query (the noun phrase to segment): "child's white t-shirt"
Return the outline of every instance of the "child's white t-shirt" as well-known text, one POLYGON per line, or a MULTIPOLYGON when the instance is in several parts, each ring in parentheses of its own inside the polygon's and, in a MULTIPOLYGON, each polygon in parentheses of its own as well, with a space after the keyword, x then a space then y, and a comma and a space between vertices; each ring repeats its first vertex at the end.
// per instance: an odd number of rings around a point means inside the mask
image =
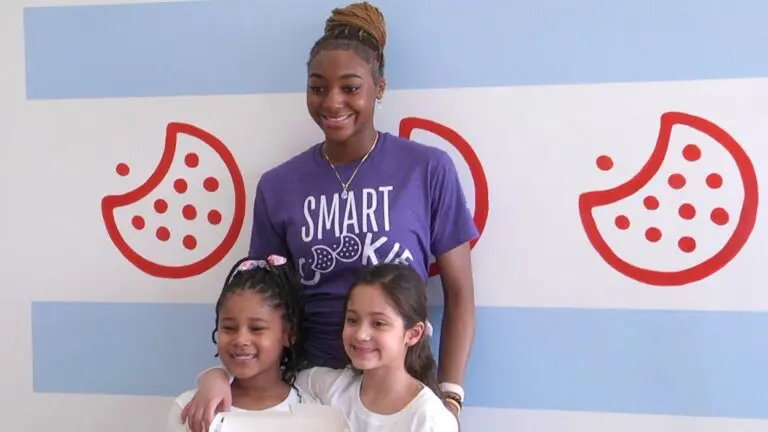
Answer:
POLYGON ((363 404, 360 398, 362 376, 351 369, 333 369, 322 367, 317 367, 299 372, 295 384, 303 393, 315 398, 323 404, 339 408, 347 418, 351 432, 458 432, 459 428, 458 421, 432 390, 425 386, 413 400, 402 410, 390 415, 382 415, 371 412, 363 404))
MULTIPOLYGON (((187 426, 181 423, 180 417, 183 409, 193 398, 197 390, 191 390, 183 393, 175 399, 168 417, 166 432, 188 432, 187 426)), ((303 393, 300 395, 295 388, 291 388, 289 393, 286 398, 279 404, 267 409, 266 411, 290 411, 289 406, 301 403, 319 403, 310 397, 306 397, 303 393)), ((230 411, 248 411, 232 406, 230 411)))

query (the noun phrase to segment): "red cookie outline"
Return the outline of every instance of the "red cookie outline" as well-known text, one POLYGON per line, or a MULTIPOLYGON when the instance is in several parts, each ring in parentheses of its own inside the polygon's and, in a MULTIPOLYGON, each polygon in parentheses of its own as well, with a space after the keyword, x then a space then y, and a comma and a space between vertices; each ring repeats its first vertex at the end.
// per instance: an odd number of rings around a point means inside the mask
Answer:
POLYGON ((636 175, 625 183, 608 190, 586 192, 579 196, 579 214, 586 234, 590 242, 597 252, 611 267, 628 277, 640 282, 657 286, 681 286, 707 278, 727 265, 740 251, 746 243, 752 232, 756 221, 759 197, 757 176, 753 165, 748 155, 733 137, 717 125, 703 118, 680 112, 667 112, 661 115, 659 132, 656 145, 649 159, 636 175), (684 125, 697 130, 709 136, 719 143, 733 158, 739 171, 744 189, 744 199, 740 216, 735 230, 722 249, 706 260, 690 268, 668 272, 651 270, 635 266, 619 258, 610 248, 600 234, 592 214, 594 208, 614 203, 638 192, 657 174, 667 153, 672 130, 675 125, 684 125))
POLYGON ((147 181, 132 191, 122 194, 105 196, 101 201, 102 216, 106 229, 111 240, 120 252, 129 262, 142 271, 152 276, 171 279, 189 278, 204 273, 220 262, 234 246, 238 238, 245 219, 246 203, 246 195, 243 177, 235 158, 223 142, 208 132, 193 125, 179 122, 171 122, 167 124, 164 148, 160 162, 147 181), (222 242, 208 255, 193 263, 179 266, 169 266, 158 264, 143 257, 131 248, 120 233, 115 220, 114 209, 132 204, 146 197, 155 190, 168 174, 175 157, 178 135, 183 134, 197 138, 214 150, 224 163, 234 184, 235 204, 233 220, 222 242))
MULTIPOLYGON (((486 175, 479 158, 470 144, 457 132, 444 125, 428 119, 415 117, 406 117, 401 120, 399 127, 399 137, 409 140, 414 129, 419 129, 433 133, 446 141, 456 148, 469 167, 473 181, 475 193, 475 209, 473 218, 479 233, 477 237, 470 242, 471 249, 473 249, 482 235, 487 222, 489 211, 489 189, 486 175)), ((440 273, 437 264, 432 262, 429 269, 429 276, 432 277, 440 273)))

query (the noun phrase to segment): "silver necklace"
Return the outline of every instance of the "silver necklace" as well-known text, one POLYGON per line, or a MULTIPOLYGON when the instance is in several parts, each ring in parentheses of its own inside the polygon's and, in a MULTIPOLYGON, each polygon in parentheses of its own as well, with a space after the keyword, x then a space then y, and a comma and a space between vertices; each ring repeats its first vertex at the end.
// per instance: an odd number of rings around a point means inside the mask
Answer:
POLYGON ((357 166, 350 177, 350 179, 345 183, 341 178, 333 163, 331 161, 326 152, 324 147, 322 148, 322 152, 325 159, 326 159, 333 170, 343 189, 341 195, 342 200, 348 198, 348 188, 350 184, 354 178, 359 169, 374 149, 378 142, 379 133, 377 131, 373 144, 357 166))

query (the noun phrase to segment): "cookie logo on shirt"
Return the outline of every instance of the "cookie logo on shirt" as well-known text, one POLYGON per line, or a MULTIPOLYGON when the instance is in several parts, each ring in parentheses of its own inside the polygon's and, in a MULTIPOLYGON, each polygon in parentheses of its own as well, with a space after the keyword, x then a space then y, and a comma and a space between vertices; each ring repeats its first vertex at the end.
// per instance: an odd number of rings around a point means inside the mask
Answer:
POLYGON ((396 241, 390 241, 391 220, 390 215, 390 199, 394 190, 394 186, 382 186, 377 188, 364 188, 359 191, 349 191, 346 198, 341 198, 341 193, 335 193, 329 196, 322 194, 318 196, 311 195, 305 198, 303 206, 305 221, 301 229, 302 240, 307 243, 318 243, 311 247, 312 256, 298 258, 298 266, 303 285, 317 285, 324 274, 334 271, 340 262, 348 263, 359 261, 365 266, 378 264, 382 262, 410 263, 413 258, 411 252, 396 241), (321 243, 329 237, 335 240, 330 247, 321 243))
MULTIPOLYGON (((391 197, 398 192, 390 184, 376 188, 367 188, 360 191, 350 191, 345 199, 338 192, 330 196, 323 195, 306 197, 303 208, 305 221, 301 229, 302 240, 306 243, 316 243, 311 248, 311 256, 298 258, 298 267, 305 285, 317 285, 324 274, 330 273, 342 262, 349 263, 358 261, 364 266, 388 263, 412 264, 414 258, 412 252, 393 237, 391 223, 396 223, 390 216, 391 197), (332 237, 337 240, 329 247, 322 244, 324 238, 332 237)), ((474 221, 480 235, 470 242, 473 249, 483 232, 488 218, 489 206, 488 183, 480 160, 470 145, 459 133, 437 122, 417 117, 406 117, 400 122, 399 137, 409 140, 414 131, 421 130, 434 134, 456 149, 469 167, 471 173, 475 195, 474 221)), ((433 261, 429 268, 429 276, 435 276, 439 271, 433 261)))
POLYGON ((341 236, 340 243, 333 249, 323 245, 317 245, 312 247, 312 251, 313 255, 310 260, 310 268, 314 272, 314 276, 309 280, 305 279, 305 275, 304 266, 308 263, 305 258, 299 258, 299 267, 302 278, 302 282, 307 285, 314 285, 319 281, 321 274, 327 273, 331 271, 335 268, 337 260, 345 262, 352 262, 358 259, 362 252, 362 246, 360 241, 356 236, 346 233, 341 236))
POLYGON ((136 175, 131 176, 130 164, 122 162, 117 165, 116 172, 125 182, 126 193, 105 196, 101 201, 102 216, 108 235, 120 253, 133 265, 149 275, 164 278, 188 278, 205 272, 222 260, 235 244, 244 222, 246 205, 245 187, 241 172, 232 153, 217 137, 193 125, 182 123, 169 123, 166 130, 165 145, 158 165, 143 183, 137 185, 136 175))
MULTIPOLYGON (((748 155, 734 138, 714 123, 699 117, 679 112, 663 113, 655 148, 645 165, 627 181, 613 188, 585 193, 579 197, 579 211, 584 229, 591 244, 606 263, 629 278, 654 286, 681 286, 707 278, 727 265, 744 247, 755 225, 758 206, 758 183, 754 167, 748 155)), ((597 167, 606 173, 620 167, 608 155, 597 158, 597 167)))

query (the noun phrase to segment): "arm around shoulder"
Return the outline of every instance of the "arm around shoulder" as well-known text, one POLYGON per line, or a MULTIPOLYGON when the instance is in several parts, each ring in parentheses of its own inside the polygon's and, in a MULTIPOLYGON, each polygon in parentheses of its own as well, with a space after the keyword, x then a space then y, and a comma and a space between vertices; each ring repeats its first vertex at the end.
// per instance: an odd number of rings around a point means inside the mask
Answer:
POLYGON ((199 386, 203 386, 204 384, 224 382, 225 379, 227 383, 231 384, 234 378, 229 373, 223 365, 219 365, 207 369, 201 372, 197 377, 196 382, 199 386))

